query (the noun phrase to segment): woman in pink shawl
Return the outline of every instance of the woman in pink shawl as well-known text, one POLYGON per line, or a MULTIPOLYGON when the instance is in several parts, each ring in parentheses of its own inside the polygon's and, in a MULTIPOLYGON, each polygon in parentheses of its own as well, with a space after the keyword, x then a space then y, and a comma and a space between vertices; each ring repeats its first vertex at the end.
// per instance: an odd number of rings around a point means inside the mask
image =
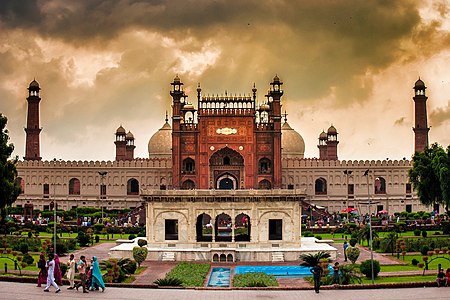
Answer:
POLYGON ((46 284, 47 274, 46 262, 44 253, 40 253, 40 258, 37 264, 38 268, 39 268, 38 283, 37 287, 41 287, 41 284, 46 284))
POLYGON ((56 253, 55 255, 55 264, 54 275, 55 281, 59 286, 63 285, 62 282, 62 276, 59 257, 56 253))

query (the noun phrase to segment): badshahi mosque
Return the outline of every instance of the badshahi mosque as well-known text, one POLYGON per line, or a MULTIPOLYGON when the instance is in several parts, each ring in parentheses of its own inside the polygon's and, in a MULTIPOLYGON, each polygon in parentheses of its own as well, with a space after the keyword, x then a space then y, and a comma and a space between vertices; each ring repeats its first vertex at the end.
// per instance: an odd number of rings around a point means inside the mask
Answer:
MULTIPOLYGON (((198 84, 195 103, 189 102, 181 80, 177 75, 171 83, 171 119, 167 116, 161 128, 150 137, 148 144, 148 158, 134 158, 134 135, 121 126, 115 132, 115 159, 110 161, 42 161, 40 154, 40 85, 33 79, 28 88, 28 104, 25 158, 16 164, 22 193, 14 204, 28 209, 50 210, 55 202, 59 210, 80 207, 102 207, 106 209, 145 208, 149 260, 258 261, 293 261, 306 251, 328 250, 335 253, 336 249, 301 237, 301 221, 308 208, 314 207, 326 213, 340 212, 350 208, 366 214, 370 207, 360 204, 369 198, 376 204, 371 206, 371 211, 410 212, 429 209, 421 205, 409 182, 408 171, 411 167, 410 160, 345 161, 338 158, 338 130, 332 125, 318 136, 318 158, 304 158, 305 144, 301 135, 291 127, 282 111, 283 83, 277 75, 270 81, 268 93, 260 100, 255 85, 247 96, 235 95, 207 96, 198 84)), ((414 85, 415 122, 414 126, 415 150, 421 152, 428 144, 428 132, 425 85, 419 78, 414 85)), ((117 249, 118 256, 126 254, 117 249)))

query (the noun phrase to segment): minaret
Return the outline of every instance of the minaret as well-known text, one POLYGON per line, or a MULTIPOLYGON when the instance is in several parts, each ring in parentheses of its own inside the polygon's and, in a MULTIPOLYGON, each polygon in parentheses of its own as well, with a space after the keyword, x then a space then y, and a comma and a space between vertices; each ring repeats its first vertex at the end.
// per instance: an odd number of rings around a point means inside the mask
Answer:
POLYGON ((426 87, 423 81, 419 78, 416 82, 414 87, 415 95, 413 98, 415 105, 414 114, 415 112, 415 126, 413 129, 415 136, 415 144, 414 148, 415 152, 422 152, 429 144, 428 135, 429 129, 427 122, 427 111, 426 102, 428 98, 425 94, 426 87))
POLYGON ((116 130, 115 136, 116 134, 115 146, 116 144, 116 160, 125 160, 127 159, 126 152, 126 143, 127 145, 126 137, 126 133, 125 129, 121 126, 116 130))
POLYGON ((338 134, 336 129, 332 124, 327 131, 327 159, 330 160, 336 160, 338 159, 337 150, 337 146, 339 142, 337 136, 338 134))
POLYGON ((281 170, 281 119, 282 121, 281 113, 282 115, 281 106, 281 98, 283 94, 283 90, 280 88, 283 84, 277 75, 273 79, 273 80, 270 84, 270 89, 268 93, 269 104, 271 107, 270 116, 273 121, 273 188, 281 188, 282 181, 281 170))
POLYGON ((327 142, 328 138, 327 133, 326 134, 323 130, 322 132, 319 136, 319 142, 318 146, 319 150, 319 159, 322 160, 326 160, 327 158, 327 142))
POLYGON ((40 137, 39 137, 41 130, 39 126, 39 104, 41 99, 39 96, 40 87, 37 81, 33 80, 28 87, 29 95, 27 99, 28 103, 27 126, 25 129, 26 135, 26 139, 25 160, 41 160, 40 151, 40 137))
POLYGON ((134 150, 136 146, 134 144, 134 135, 133 135, 130 130, 126 135, 126 159, 129 160, 133 160, 134 158, 134 150))
POLYGON ((182 118, 182 106, 184 105, 184 101, 187 96, 184 92, 182 88, 183 84, 180 79, 177 75, 171 84, 173 89, 169 92, 173 99, 172 104, 172 184, 175 189, 180 189, 181 187, 181 145, 181 125, 183 121, 182 118))

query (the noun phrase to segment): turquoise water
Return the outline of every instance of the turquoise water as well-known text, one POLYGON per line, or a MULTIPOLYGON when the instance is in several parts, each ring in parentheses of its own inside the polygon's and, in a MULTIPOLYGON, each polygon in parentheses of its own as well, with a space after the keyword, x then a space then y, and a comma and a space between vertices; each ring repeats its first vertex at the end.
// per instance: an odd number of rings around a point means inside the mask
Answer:
MULTIPOLYGON (((265 273, 269 275, 273 275, 278 278, 298 278, 302 277, 311 276, 310 267, 296 266, 236 266, 233 274, 243 274, 251 272, 260 272, 265 273)), ((328 266, 331 275, 333 272, 332 267, 328 266)))
POLYGON ((213 268, 207 285, 209 287, 229 287, 230 285, 230 268, 213 268))

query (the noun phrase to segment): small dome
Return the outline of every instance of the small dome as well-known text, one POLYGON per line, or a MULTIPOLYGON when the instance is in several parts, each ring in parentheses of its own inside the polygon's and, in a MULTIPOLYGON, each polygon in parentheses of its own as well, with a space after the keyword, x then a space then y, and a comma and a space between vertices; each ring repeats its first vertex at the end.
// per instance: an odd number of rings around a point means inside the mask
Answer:
POLYGON ((337 132, 336 128, 332 125, 328 128, 327 133, 329 135, 336 135, 337 133, 337 132))
POLYGON ((417 88, 421 88, 421 89, 425 88, 425 83, 419 78, 415 83, 415 86, 416 90, 417 88))
POLYGON ((327 140, 328 139, 327 132, 326 134, 323 130, 321 134, 320 132, 319 139, 320 140, 327 140))
POLYGON ((119 135, 124 134, 125 136, 126 132, 125 129, 121 126, 119 126, 119 127, 116 131, 116 135, 119 135))
POLYGON ((260 110, 263 111, 268 111, 270 110, 270 106, 266 103, 260 105, 260 110))
POLYGON ((172 131, 171 127, 167 121, 166 121, 164 125, 151 137, 148 143, 148 147, 149 157, 162 156, 171 156, 172 152, 172 131))
POLYGON ((133 140, 134 138, 134 136, 131 132, 130 130, 126 135, 126 139, 129 140, 133 140))
POLYGON ((280 80, 278 76, 276 74, 274 78, 273 77, 273 82, 280 82, 280 80))
POLYGON ((39 90, 39 84, 35 79, 29 84, 29 88, 38 88, 39 90))
POLYGON ((192 103, 186 103, 183 107, 184 110, 195 110, 195 109, 192 103))
POLYGON ((179 77, 177 76, 179 75, 176 75, 173 81, 175 83, 180 83, 181 82, 179 77))
POLYGON ((286 121, 282 126, 281 130, 282 134, 281 138, 282 146, 282 157, 293 157, 304 158, 305 147, 305 143, 301 135, 293 129, 290 126, 286 121))

